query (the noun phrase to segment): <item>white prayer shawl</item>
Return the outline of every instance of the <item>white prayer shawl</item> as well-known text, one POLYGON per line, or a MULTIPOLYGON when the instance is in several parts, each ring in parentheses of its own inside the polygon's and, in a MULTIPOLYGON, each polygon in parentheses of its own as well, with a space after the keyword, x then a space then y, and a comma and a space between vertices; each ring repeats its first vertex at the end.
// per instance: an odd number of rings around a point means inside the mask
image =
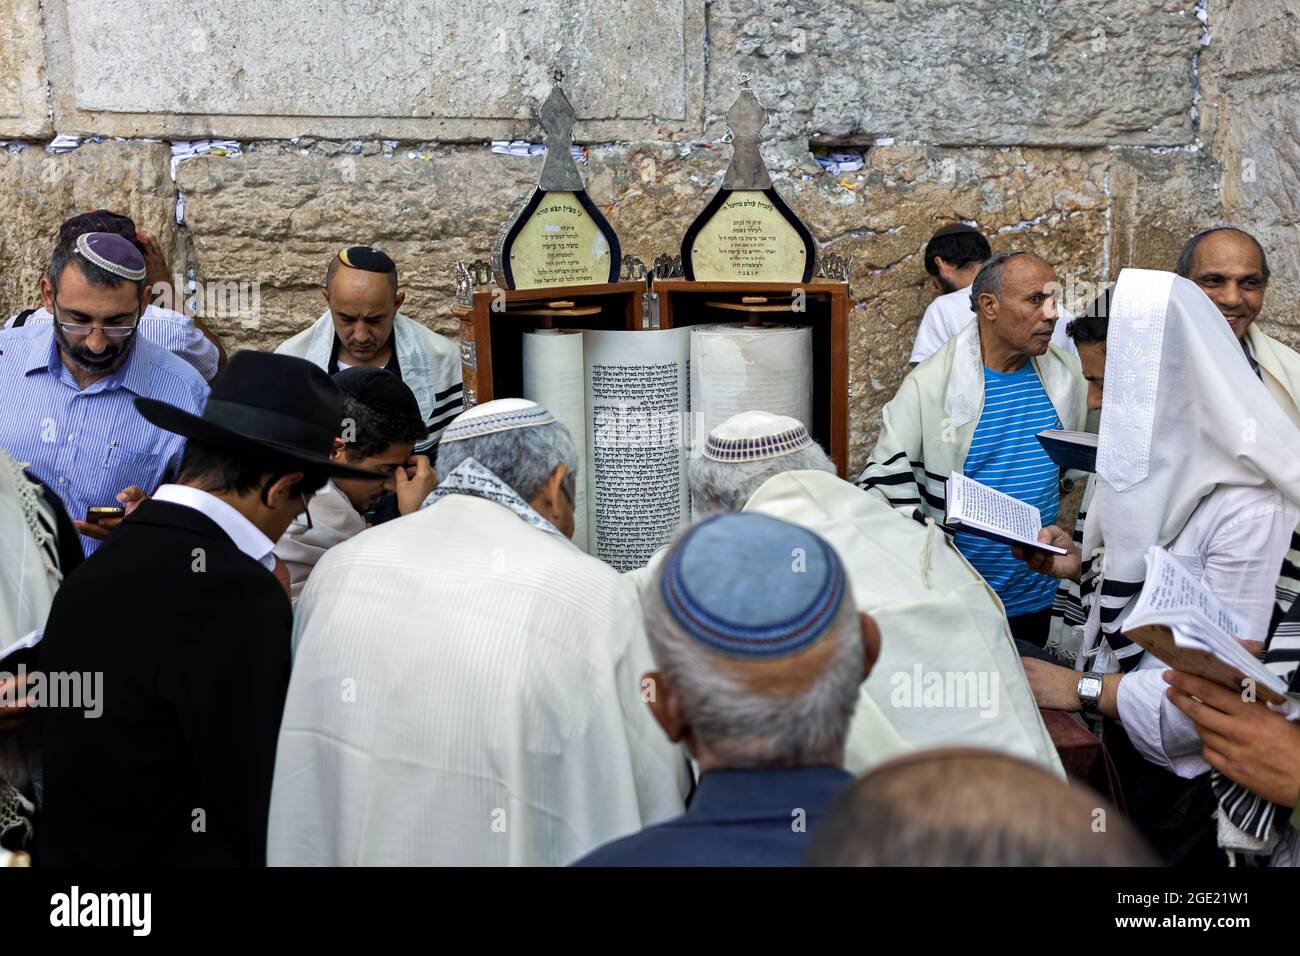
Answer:
MULTIPOLYGON (((1235 361, 1241 347, 1211 300, 1194 283, 1170 273, 1128 269, 1121 272, 1112 301, 1098 446, 1096 491, 1084 531, 1081 592, 1087 616, 1078 666, 1100 671, 1131 670, 1145 653, 1121 632, 1145 575, 1145 555, 1152 545, 1169 546, 1204 499, 1218 487, 1273 487, 1292 503, 1300 504, 1300 433, 1288 412, 1245 360, 1235 361)), ((1211 783, 1220 801, 1219 842, 1227 849, 1268 854, 1279 839, 1271 806, 1255 795, 1215 773, 1211 783)), ((1279 369, 1278 352, 1256 337, 1272 366, 1279 369)))
MULTIPOLYGON (((857 484, 906 513, 918 508, 922 516, 943 521, 945 480, 954 472, 962 472, 984 405, 984 366, 980 348, 979 321, 974 321, 909 373, 890 402, 882 409, 882 424, 877 444, 857 484)), ((1029 359, 1066 430, 1081 430, 1086 424, 1086 385, 1077 360, 1052 344, 1044 355, 1029 359)))
POLYGON ((274 553, 285 565, 290 576, 292 601, 296 604, 312 570, 328 549, 348 540, 366 529, 365 519, 355 509, 348 498, 331 480, 323 489, 311 497, 308 505, 312 524, 309 530, 305 514, 296 517, 274 547, 274 553))
POLYGON ((457 493, 330 549, 314 570, 295 613, 296 655, 278 747, 269 823, 268 862, 278 865, 564 865, 609 841, 681 814, 690 779, 684 751, 667 740, 642 699, 640 676, 652 668, 635 590, 613 570, 559 536, 531 527, 500 503, 457 493))
POLYGON ((850 771, 860 773, 889 754, 865 753, 851 745, 872 720, 882 719, 912 748, 952 745, 983 747, 1025 758, 1063 776, 1064 770, 1031 692, 999 599, 934 522, 920 523, 900 514, 846 481, 820 471, 792 471, 770 478, 754 494, 743 509, 781 518, 815 531, 831 543, 844 561, 858 608, 875 618, 882 635, 880 656, 862 690, 850 737, 850 771))
POLYGON ((1266 388, 1295 424, 1300 425, 1300 356, 1293 350, 1269 336, 1254 323, 1247 329, 1246 342, 1252 355, 1260 368, 1262 380, 1266 388))
POLYGON ((1131 669, 1143 650, 1122 636, 1122 621, 1145 576, 1145 556, 1152 545, 1168 546, 1203 499, 1218 485, 1273 486, 1290 500, 1300 504, 1300 432, 1241 355, 1240 346, 1215 306, 1196 284, 1170 273, 1125 268, 1115 286, 1108 332, 1103 405, 1099 430, 1096 485, 1083 535, 1083 597, 1087 610, 1081 664, 1098 670, 1131 669), (1105 548, 1100 567, 1094 561, 1105 548))
MULTIPOLYGON (((430 436, 415 449, 422 453, 432 446, 448 423, 463 410, 460 351, 453 342, 399 312, 394 319, 393 336, 402 380, 414 393, 422 415, 431 432, 430 436)), ((336 332, 330 311, 326 311, 314 324, 281 344, 275 352, 305 358, 322 369, 328 370, 336 338, 336 332)))
POLYGON ((62 579, 58 564, 54 513, 43 500, 39 487, 23 474, 24 466, 0 449, 0 540, 3 544, 3 556, 0 560, 0 651, 34 631, 43 629, 53 598, 62 579))

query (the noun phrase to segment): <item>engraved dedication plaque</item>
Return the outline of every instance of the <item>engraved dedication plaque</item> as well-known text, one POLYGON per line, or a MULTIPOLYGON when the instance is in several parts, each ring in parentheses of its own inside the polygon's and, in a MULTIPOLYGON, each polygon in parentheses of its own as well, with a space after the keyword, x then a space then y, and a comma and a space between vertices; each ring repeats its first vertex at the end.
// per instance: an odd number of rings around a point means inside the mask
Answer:
POLYGON ((609 282, 613 262, 611 243, 575 192, 546 192, 519 229, 509 250, 510 287, 518 289, 609 282))
POLYGON ((686 279, 701 281, 808 282, 812 278, 816 259, 815 244, 811 233, 775 190, 759 153, 760 132, 766 123, 766 113, 748 86, 748 78, 743 76, 741 92, 727 114, 728 133, 734 150, 722 186, 686 232, 681 246, 683 269, 686 279))
POLYGON ((744 190, 729 193, 696 235, 691 251, 693 279, 705 281, 803 281, 809 258, 803 237, 764 191, 744 190))
POLYGON ((557 81, 538 116, 545 132, 547 154, 540 179, 528 200, 499 235, 492 249, 493 270, 498 282, 506 289, 519 289, 613 282, 618 281, 621 257, 617 235, 589 197, 570 151, 576 114, 557 81))

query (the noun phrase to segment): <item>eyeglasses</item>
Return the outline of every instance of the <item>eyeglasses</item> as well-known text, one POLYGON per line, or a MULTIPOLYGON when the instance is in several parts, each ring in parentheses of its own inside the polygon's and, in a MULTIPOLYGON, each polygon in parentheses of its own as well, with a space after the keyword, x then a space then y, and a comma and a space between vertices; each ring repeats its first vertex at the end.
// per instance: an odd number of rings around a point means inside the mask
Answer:
POLYGON ((313 529, 313 523, 308 506, 308 496, 300 490, 299 495, 303 508, 303 514, 306 520, 307 524, 306 530, 309 531, 313 529))
POLYGON ((70 336, 87 336, 97 328, 107 339, 123 339, 132 334, 136 331, 139 319, 139 314, 130 325, 97 325, 85 323, 73 323, 58 321, 58 302, 54 299, 54 319, 63 333, 70 336))

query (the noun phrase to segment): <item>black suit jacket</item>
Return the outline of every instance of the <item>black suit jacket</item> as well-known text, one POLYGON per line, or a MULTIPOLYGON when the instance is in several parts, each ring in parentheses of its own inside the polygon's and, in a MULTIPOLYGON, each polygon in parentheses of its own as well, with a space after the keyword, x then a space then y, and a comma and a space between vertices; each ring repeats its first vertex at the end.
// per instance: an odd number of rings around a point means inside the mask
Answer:
POLYGON ((264 864, 268 810, 276 744, 289 675, 292 614, 289 599, 275 576, 239 550, 219 526, 195 509, 150 500, 141 505, 63 585, 55 598, 38 655, 43 672, 103 674, 99 718, 85 716, 85 708, 39 709, 45 786, 36 844, 37 863, 105 865, 264 864))

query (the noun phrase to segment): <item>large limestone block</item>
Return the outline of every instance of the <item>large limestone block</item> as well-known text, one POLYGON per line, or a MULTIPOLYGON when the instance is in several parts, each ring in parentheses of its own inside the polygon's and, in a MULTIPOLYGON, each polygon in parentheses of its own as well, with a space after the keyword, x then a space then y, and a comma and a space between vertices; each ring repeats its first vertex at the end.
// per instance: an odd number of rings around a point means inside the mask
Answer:
POLYGON ((48 136, 51 131, 46 92, 46 73, 39 0, 0 0, 0 136, 15 137, 48 136))
POLYGON ((737 73, 751 72, 760 99, 774 115, 774 126, 792 139, 893 137, 939 144, 1069 144, 1090 145, 1187 143, 1193 139, 1191 65, 1201 31, 1192 0, 1056 0, 1050 3, 1024 3, 1011 0, 908 0, 860 0, 847 4, 839 0, 764 1, 718 0, 709 7, 710 56, 706 105, 711 117, 720 117, 734 97, 737 73))
POLYGON ((84 130, 128 136, 279 138, 306 135, 447 141, 528 136, 533 112, 545 98, 557 68, 582 121, 579 134, 596 140, 699 133, 705 60, 704 0, 648 0, 634 4, 609 4, 600 0, 461 0, 395 0, 383 3, 245 3, 234 0, 115 0, 49 0, 48 7, 56 116, 61 132, 84 130), (126 49, 148 51, 148 69, 102 70, 126 49))

